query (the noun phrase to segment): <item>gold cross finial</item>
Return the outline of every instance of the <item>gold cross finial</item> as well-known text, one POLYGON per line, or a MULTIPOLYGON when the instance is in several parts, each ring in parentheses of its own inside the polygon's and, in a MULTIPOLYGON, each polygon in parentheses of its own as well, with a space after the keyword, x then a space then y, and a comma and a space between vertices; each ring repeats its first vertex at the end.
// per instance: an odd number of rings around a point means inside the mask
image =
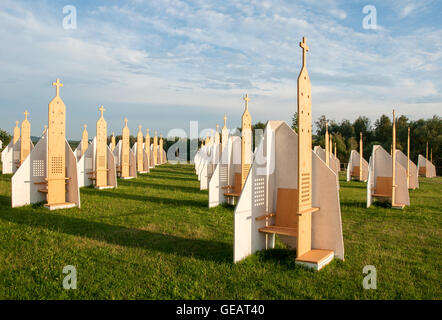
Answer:
POLYGON ((247 111, 248 109, 248 104, 250 100, 250 97, 249 99, 248 94, 246 94, 244 98, 243 98, 245 102, 246 108, 247 111))
POLYGON ((57 78, 56 82, 53 82, 52 85, 55 86, 56 86, 56 96, 59 96, 59 88, 64 86, 63 85, 63 84, 59 82, 61 81, 57 78))
POLYGON ((27 120, 27 117, 29 113, 26 109, 24 113, 25 117, 25 120, 27 120))
POLYGON ((310 51, 309 50, 309 48, 306 42, 306 37, 303 37, 302 42, 301 41, 300 46, 303 50, 303 67, 306 66, 306 52, 310 51))
POLYGON ((125 125, 127 128, 128 119, 126 118, 124 118, 125 125))
POLYGON ((101 112, 101 116, 103 119, 103 114, 105 110, 105 109, 102 105, 99 109, 99 111, 101 112))

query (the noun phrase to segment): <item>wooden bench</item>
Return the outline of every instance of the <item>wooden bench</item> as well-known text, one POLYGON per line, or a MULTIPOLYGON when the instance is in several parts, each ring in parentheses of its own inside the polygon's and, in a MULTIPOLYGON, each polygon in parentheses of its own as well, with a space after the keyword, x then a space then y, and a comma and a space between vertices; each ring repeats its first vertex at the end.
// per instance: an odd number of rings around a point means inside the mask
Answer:
POLYGON ((360 167, 358 166, 353 166, 353 169, 351 173, 351 177, 358 178, 359 178, 360 174, 360 167))
POLYGON ((297 215, 299 210, 298 201, 298 190, 296 189, 278 188, 277 195, 277 199, 276 212, 267 214, 262 216, 256 217, 255 220, 266 220, 271 217, 275 217, 275 224, 264 227, 259 229, 260 232, 274 234, 284 235, 288 236, 297 237, 298 229, 298 219, 297 215))
POLYGON ((241 173, 235 173, 234 180, 234 185, 229 185, 222 188, 229 190, 225 193, 224 192, 224 196, 229 197, 239 197, 241 194, 241 173))
POLYGON ((373 195, 373 197, 387 198, 391 198, 392 196, 392 177, 387 177, 377 176, 376 179, 376 183, 373 195))

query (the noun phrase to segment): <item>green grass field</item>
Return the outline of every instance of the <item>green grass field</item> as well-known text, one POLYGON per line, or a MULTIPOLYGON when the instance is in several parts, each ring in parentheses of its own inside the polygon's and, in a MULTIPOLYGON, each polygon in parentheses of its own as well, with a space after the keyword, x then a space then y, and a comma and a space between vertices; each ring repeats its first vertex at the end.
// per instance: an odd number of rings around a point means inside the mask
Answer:
POLYGON ((10 209, 10 175, 0 175, 0 299, 438 299, 442 297, 441 232, 442 178, 420 179, 420 190, 410 191, 411 205, 402 211, 375 205, 369 209, 365 208, 366 189, 363 182, 344 182, 342 174, 340 191, 345 251, 345 262, 335 261, 317 273, 294 264, 295 255, 277 241, 277 249, 260 252, 237 264, 233 264, 233 207, 207 208, 208 198, 207 191, 201 191, 192 165, 165 165, 133 180, 119 180, 119 189, 98 191, 92 188, 81 188, 81 208, 48 212, 41 204, 10 209), (75 266, 78 273, 77 290, 64 290, 62 284, 65 275, 61 272, 66 264, 75 266), (365 265, 374 265, 377 270, 377 290, 363 290, 362 283, 364 276, 362 270, 365 265))

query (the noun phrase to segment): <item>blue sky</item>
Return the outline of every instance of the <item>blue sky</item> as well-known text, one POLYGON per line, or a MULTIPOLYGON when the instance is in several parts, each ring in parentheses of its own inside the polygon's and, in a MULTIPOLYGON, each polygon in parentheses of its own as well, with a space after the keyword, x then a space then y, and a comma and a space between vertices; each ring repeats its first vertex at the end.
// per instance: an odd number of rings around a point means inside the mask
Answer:
POLYGON ((67 106, 67 137, 80 140, 83 124, 88 124, 90 137, 95 135, 95 123, 99 115, 98 106, 105 105, 109 131, 121 132, 124 117, 128 117, 131 134, 136 134, 138 124, 166 135, 171 128, 188 129, 190 120, 199 120, 199 129, 215 127, 227 113, 229 127, 239 126, 244 106, 242 96, 247 92, 251 98, 250 109, 253 121, 282 120, 289 121, 296 108, 296 80, 300 69, 302 52, 298 44, 305 35, 309 46, 308 67, 312 84, 313 119, 323 114, 338 121, 344 118, 352 120, 363 114, 374 120, 382 114, 391 115, 391 108, 414 119, 442 115, 442 1, 433 0, 351 1, 318 0, 292 1, 225 0, 221 1, 138 0, 126 1, 23 1, 1 0, 0 5, 0 114, 0 127, 11 132, 16 120, 22 120, 25 108, 29 111, 33 135, 40 135, 47 120, 47 105, 56 92, 51 84, 58 76, 64 84, 61 95, 67 106), (63 29, 63 8, 71 4, 77 9, 77 30, 63 29), (362 24, 365 15, 362 10, 365 5, 373 5, 377 12, 377 29, 363 29, 362 24))

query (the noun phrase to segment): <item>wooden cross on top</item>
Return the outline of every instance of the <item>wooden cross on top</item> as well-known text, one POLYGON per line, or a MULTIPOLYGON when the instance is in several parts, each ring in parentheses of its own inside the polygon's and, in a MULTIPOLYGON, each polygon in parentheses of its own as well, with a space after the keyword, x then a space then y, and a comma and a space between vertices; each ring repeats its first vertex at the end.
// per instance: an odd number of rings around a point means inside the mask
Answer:
POLYGON ((19 121, 16 121, 16 127, 18 127, 19 121))
POLYGON ((99 109, 99 110, 101 113, 101 118, 103 118, 103 114, 105 110, 105 109, 102 105, 99 109))
POLYGON ((219 130, 219 126, 220 125, 216 124, 216 132, 220 131, 219 130))
POLYGON ((140 132, 142 128, 142 125, 140 124, 138 126, 140 132))
POLYGON ((250 97, 249 99, 248 94, 246 94, 244 98, 243 98, 246 104, 246 110, 248 110, 248 104, 250 100, 250 97))
POLYGON ((129 119, 125 118, 124 117, 125 127, 127 127, 128 120, 129 119))
POLYGON ((300 46, 303 50, 303 67, 306 66, 306 52, 310 51, 309 50, 309 48, 306 42, 306 37, 303 37, 302 42, 300 42, 300 46))
POLYGON ((29 113, 26 109, 24 113, 25 117, 25 120, 27 120, 27 117, 29 113))
POLYGON ((116 133, 112 132, 112 136, 115 136, 115 134, 116 133))
POLYGON ((146 131, 147 134, 149 134, 149 128, 147 128, 146 131))
POLYGON ((157 131, 155 131, 155 136, 157 136, 157 131))
POLYGON ((84 130, 86 130, 87 126, 87 124, 84 124, 84 130))
POLYGON ((56 82, 53 82, 52 85, 55 86, 56 86, 56 96, 59 96, 59 88, 64 86, 63 85, 63 84, 59 82, 61 81, 57 78, 56 82))
POLYGON ((226 127, 226 122, 227 118, 225 113, 224 120, 224 127, 226 127))

